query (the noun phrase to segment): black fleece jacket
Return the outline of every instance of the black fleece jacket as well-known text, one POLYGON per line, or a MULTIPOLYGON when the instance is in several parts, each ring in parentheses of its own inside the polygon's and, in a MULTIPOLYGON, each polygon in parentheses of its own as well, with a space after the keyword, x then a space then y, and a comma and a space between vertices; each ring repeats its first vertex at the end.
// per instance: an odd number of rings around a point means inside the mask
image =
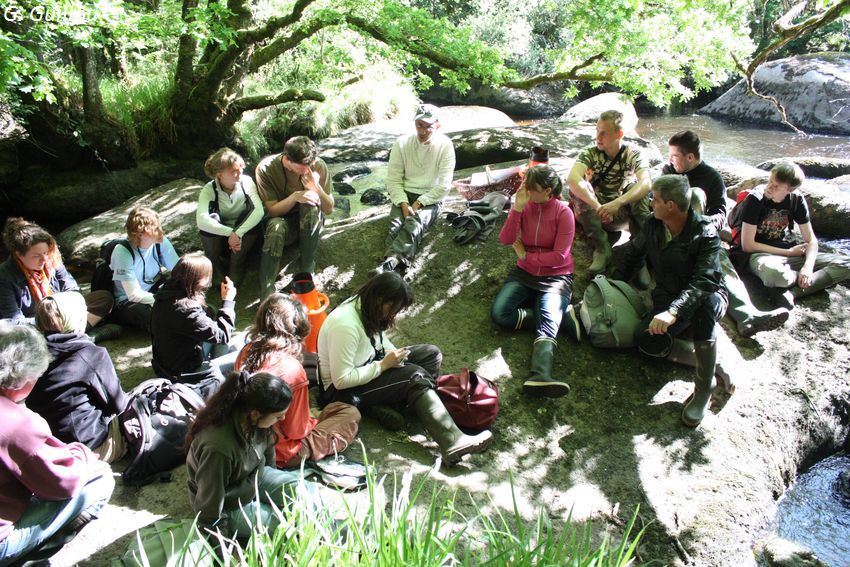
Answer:
POLYGON ((93 449, 99 447, 107 437, 109 419, 125 409, 127 400, 107 350, 94 344, 88 336, 80 334, 53 334, 47 336, 48 349, 53 359, 47 370, 38 380, 26 401, 27 407, 42 416, 48 423, 53 434, 62 441, 67 443, 78 441, 93 449))
POLYGON ((175 280, 169 279, 156 294, 151 317, 152 348, 154 370, 168 378, 175 379, 184 373, 197 371, 204 361, 203 343, 226 344, 230 340, 235 323, 235 301, 225 301, 217 314, 196 300, 186 297, 185 292, 175 280))

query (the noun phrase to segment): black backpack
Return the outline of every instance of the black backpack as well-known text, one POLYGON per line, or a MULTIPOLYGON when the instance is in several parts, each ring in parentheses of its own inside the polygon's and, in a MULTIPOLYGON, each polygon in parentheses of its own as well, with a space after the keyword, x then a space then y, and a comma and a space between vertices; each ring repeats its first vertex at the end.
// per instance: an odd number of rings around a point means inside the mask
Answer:
MULTIPOLYGON (((113 293, 114 285, 113 281, 114 273, 110 266, 112 254, 117 245, 121 245, 129 251, 134 261, 135 259, 135 253, 130 243, 127 239, 116 238, 107 240, 102 243, 100 248, 99 257, 96 262, 91 282, 91 291, 105 290, 113 293)), ((161 251, 160 244, 157 242, 155 251, 157 260, 161 265, 161 251)))
POLYGON ((171 470, 186 461, 185 439, 195 415, 205 406, 206 401, 219 387, 219 380, 212 378, 192 385, 172 382, 163 378, 145 380, 130 393, 127 407, 118 417, 121 431, 127 444, 128 454, 133 460, 122 475, 125 485, 141 486, 157 480, 166 481, 171 479, 171 470))

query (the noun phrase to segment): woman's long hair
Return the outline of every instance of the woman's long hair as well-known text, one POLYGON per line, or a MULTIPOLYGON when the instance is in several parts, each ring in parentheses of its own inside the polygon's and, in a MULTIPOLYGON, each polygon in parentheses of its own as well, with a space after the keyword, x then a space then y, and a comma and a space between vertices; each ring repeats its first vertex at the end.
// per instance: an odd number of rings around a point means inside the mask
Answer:
POLYGON ((184 254, 179 260, 172 271, 170 278, 178 288, 184 292, 187 299, 200 303, 202 306, 206 306, 205 297, 212 280, 213 270, 211 261, 200 252, 184 254))
POLYGON ((360 300, 360 316, 367 336, 373 336, 392 327, 398 314, 413 303, 413 293, 410 287, 399 274, 392 272, 384 272, 375 276, 365 283, 355 294, 360 300), (390 305, 389 310, 385 311, 385 305, 390 305))
POLYGON ((278 353, 292 357, 300 361, 304 340, 309 334, 311 329, 305 306, 301 303, 281 293, 273 293, 262 302, 258 309, 254 324, 249 332, 249 342, 242 368, 249 372, 255 372, 262 367, 269 355, 278 353))
POLYGON ((50 233, 37 224, 20 217, 11 217, 6 220, 3 232, 3 242, 10 254, 16 253, 23 256, 35 245, 43 243, 48 245, 53 270, 62 264, 62 258, 55 239, 50 233))
MULTIPOLYGON (((220 426, 227 422, 237 412, 246 414, 253 410, 265 415, 281 412, 289 407, 292 397, 291 389, 282 379, 268 372, 262 372, 251 375, 248 371, 230 373, 223 384, 197 415, 188 432, 185 446, 189 447, 193 439, 206 428, 220 426)), ((256 424, 249 423, 249 436, 256 428, 256 424)))

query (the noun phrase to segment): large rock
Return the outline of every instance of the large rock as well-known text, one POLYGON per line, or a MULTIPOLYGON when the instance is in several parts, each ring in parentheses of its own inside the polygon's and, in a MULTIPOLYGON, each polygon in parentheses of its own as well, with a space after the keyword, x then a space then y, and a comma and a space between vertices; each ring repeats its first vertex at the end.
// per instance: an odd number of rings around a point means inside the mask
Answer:
POLYGON ((626 133, 634 133, 639 120, 635 108, 630 99, 621 93, 603 93, 583 101, 568 109, 561 119, 595 124, 602 112, 609 110, 619 110, 623 115, 622 127, 626 133))
MULTIPOLYGON (((378 161, 387 161, 392 145, 398 136, 415 132, 413 117, 379 121, 347 129, 336 136, 319 141, 321 157, 328 163, 378 161)), ((499 110, 482 106, 445 106, 440 108, 441 127, 440 131, 445 134, 473 128, 483 128, 513 126, 515 121, 499 110)))
MULTIPOLYGON (((844 181, 839 182, 808 179, 799 190, 805 195, 810 211, 812 225, 818 235, 826 235, 843 238, 850 238, 850 182, 844 181)), ((751 189, 768 181, 769 175, 765 175, 746 179, 735 185, 727 188, 727 196, 734 200, 739 192, 746 189, 751 189)))
MULTIPOLYGON (((727 188, 738 184, 745 180, 752 179, 763 179, 765 183, 769 176, 765 171, 750 165, 740 164, 727 164, 715 165, 711 164, 720 174, 727 188)), ((730 195, 733 199, 735 195, 730 195)))
MULTIPOLYGON (((755 87, 760 93, 776 97, 784 106, 790 122, 804 131, 843 134, 850 134, 850 105, 846 104, 850 97, 850 54, 836 53, 820 53, 792 57, 773 61, 760 65, 755 74, 755 87)), ((716 100, 702 108, 699 112, 717 117, 761 124, 770 123, 780 124, 780 115, 774 106, 762 99, 746 95, 746 83, 742 80, 716 100)))
POLYGON ((841 176, 850 174, 850 159, 834 158, 814 156, 800 156, 802 157, 780 158, 765 161, 757 165, 757 168, 769 171, 777 164, 783 161, 790 161, 798 165, 807 176, 825 179, 830 179, 841 176))
POLYGON ((196 179, 184 178, 157 187, 140 196, 127 200, 119 206, 71 226, 60 233, 57 238, 65 259, 86 264, 92 264, 98 257, 100 244, 106 239, 126 236, 124 225, 129 211, 137 205, 148 206, 159 213, 165 232, 180 254, 201 249, 195 218, 195 214, 199 192, 206 182, 196 179))
POLYGON ((61 173, 48 171, 36 172, 29 171, 12 194, 24 216, 64 225, 91 217, 119 205, 125 201, 163 183, 189 176, 203 177, 202 161, 150 160, 133 169, 118 171, 105 171, 79 170, 61 173))
MULTIPOLYGON (((531 146, 541 146, 548 148, 552 157, 574 157, 580 150, 594 141, 595 129, 591 124, 577 124, 572 121, 557 121, 524 126, 493 128, 482 128, 447 133, 454 143, 457 159, 456 169, 460 169, 528 158, 531 146)), ((390 133, 390 125, 386 122, 348 129, 338 136, 320 142, 322 158, 329 162, 342 161, 388 161, 390 148, 397 135, 390 133)), ((634 142, 643 147, 653 165, 659 163, 663 157, 655 145, 636 136, 627 135, 626 139, 634 142)))
POLYGON ((438 86, 433 87, 424 93, 424 99, 438 103, 453 104, 469 104, 482 105, 500 110, 513 116, 518 116, 536 118, 553 118, 561 115, 569 106, 563 97, 566 83, 550 83, 536 86, 531 89, 515 89, 474 84, 468 92, 461 94, 456 90, 438 86))

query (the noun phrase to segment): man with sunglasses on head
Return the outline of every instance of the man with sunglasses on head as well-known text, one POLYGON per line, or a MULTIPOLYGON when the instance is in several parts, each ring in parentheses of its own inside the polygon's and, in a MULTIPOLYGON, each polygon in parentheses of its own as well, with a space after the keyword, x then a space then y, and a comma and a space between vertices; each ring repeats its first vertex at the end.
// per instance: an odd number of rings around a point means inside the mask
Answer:
POLYGON ((390 154, 386 184, 392 207, 390 213, 390 228, 385 243, 385 259, 373 272, 378 273, 386 271, 405 271, 414 257, 425 234, 439 216, 443 202, 450 189, 455 163, 455 151, 450 139, 437 131, 440 127, 438 108, 428 103, 419 107, 414 118, 416 132, 401 137, 394 143, 390 154))

